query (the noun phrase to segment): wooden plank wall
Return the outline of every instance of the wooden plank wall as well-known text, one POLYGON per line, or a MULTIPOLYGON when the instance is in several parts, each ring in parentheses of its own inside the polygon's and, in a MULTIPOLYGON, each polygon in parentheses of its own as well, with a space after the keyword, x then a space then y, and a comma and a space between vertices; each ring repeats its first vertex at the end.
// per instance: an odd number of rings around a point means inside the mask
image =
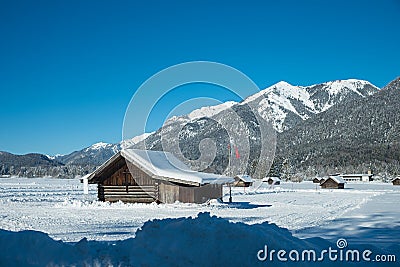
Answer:
POLYGON ((138 185, 155 185, 156 181, 150 176, 133 164, 132 163, 128 163, 129 168, 128 168, 134 179, 138 185))
POLYGON ((195 191, 198 187, 191 187, 179 186, 179 201, 185 203, 194 203, 194 199, 195 191))
POLYGON ((216 184, 209 184, 211 185, 207 185, 199 187, 194 190, 194 203, 203 203, 209 200, 210 199, 217 199, 222 197, 223 195, 222 185, 216 184))
POLYGON ((99 199, 106 201, 114 202, 119 201, 134 203, 150 203, 156 201, 157 192, 155 186, 107 186, 99 185, 99 199))
POLYGON ((321 185, 322 188, 327 189, 343 189, 344 187, 344 185, 340 185, 331 179, 329 179, 329 180, 325 182, 325 183, 321 185))
POLYGON ((98 185, 98 196, 99 200, 112 202, 119 201, 135 203, 139 202, 142 203, 150 203, 158 200, 158 185, 155 180, 137 167, 132 164, 128 166, 125 161, 125 164, 115 164, 113 170, 108 172, 112 174, 98 185))
POLYGON ((159 201, 163 203, 173 203, 178 200, 179 200, 179 186, 171 184, 164 182, 160 182, 159 184, 159 188, 158 192, 159 196, 159 201))

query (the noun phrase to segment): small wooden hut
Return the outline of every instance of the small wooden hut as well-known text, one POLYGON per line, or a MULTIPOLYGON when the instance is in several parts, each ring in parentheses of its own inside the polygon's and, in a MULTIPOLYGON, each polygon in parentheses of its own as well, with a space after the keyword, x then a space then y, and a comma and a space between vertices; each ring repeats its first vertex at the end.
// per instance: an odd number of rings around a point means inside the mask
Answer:
POLYGON ((395 186, 400 185, 400 177, 396 177, 396 178, 392 180, 393 185, 397 185, 395 186))
POLYGON ((321 182, 321 188, 328 189, 344 189, 344 186, 346 182, 340 177, 338 176, 330 176, 330 177, 325 180, 326 181, 321 182))
POLYGON ((267 181, 269 185, 280 185, 281 180, 277 177, 268 177, 268 180, 267 181))
POLYGON ((89 184, 98 184, 98 199, 101 201, 108 201, 113 202, 117 201, 147 203, 153 202, 162 203, 173 203, 177 201, 189 203, 203 203, 211 199, 217 199, 222 197, 223 184, 231 183, 235 180, 225 176, 193 171, 186 165, 170 153, 166 152, 131 149, 124 149, 113 156, 88 177, 89 184))
POLYGON ((233 184, 233 186, 238 187, 249 187, 253 184, 253 180, 252 180, 251 176, 247 175, 237 175, 234 177, 235 181, 233 184))
POLYGON ((313 179, 313 183, 320 183, 320 182, 322 178, 316 177, 313 179))

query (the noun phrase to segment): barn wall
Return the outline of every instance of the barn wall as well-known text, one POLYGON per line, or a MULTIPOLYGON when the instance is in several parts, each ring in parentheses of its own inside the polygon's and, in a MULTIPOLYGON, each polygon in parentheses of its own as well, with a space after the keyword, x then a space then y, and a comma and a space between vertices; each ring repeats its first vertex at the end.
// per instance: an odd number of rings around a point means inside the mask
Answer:
POLYGON ((222 185, 209 185, 197 187, 189 186, 184 186, 162 182, 159 186, 159 200, 164 203, 174 203, 175 201, 179 201, 185 203, 204 203, 210 199, 214 199, 221 198, 223 193, 222 190, 222 185))
POLYGON ((131 173, 131 174, 138 185, 155 185, 156 183, 156 181, 143 171, 139 168, 131 163, 128 163, 129 170, 131 173))
POLYGON ((163 203, 173 203, 178 200, 179 200, 179 186, 176 185, 163 182, 160 182, 159 187, 159 193, 158 191, 159 197, 159 201, 163 203))
POLYGON ((155 185, 155 180, 150 177, 150 176, 140 169, 133 164, 129 163, 129 168, 125 161, 125 163, 121 165, 116 163, 117 168, 113 168, 109 171, 109 175, 102 181, 101 185, 155 185))
POLYGON ((99 200, 113 202, 121 201, 125 202, 134 203, 149 203, 153 202, 157 200, 157 192, 154 186, 105 186, 98 184, 98 192, 99 200))
POLYGON ((112 185, 137 185, 135 181, 132 177, 126 164, 123 165, 123 166, 115 170, 113 174, 112 174, 101 183, 103 185, 111 186, 112 185))
POLYGON ((393 185, 400 185, 400 179, 396 179, 393 181, 393 185))
POLYGON ((209 185, 202 186, 200 187, 196 187, 194 190, 194 202, 197 203, 203 203, 209 200, 210 199, 217 199, 222 197, 223 195, 222 185, 216 184, 211 184, 209 185))
POLYGON ((321 187, 323 188, 330 189, 337 188, 337 183, 334 181, 330 179, 329 179, 323 183, 321 187))
POLYGON ((245 182, 241 180, 239 181, 234 182, 233 186, 236 187, 250 187, 252 184, 252 182, 245 182))
POLYGON ((185 203, 193 203, 194 201, 194 194, 197 187, 191 187, 183 186, 179 186, 179 201, 185 203))
POLYGON ((328 179, 325 183, 321 185, 322 188, 329 189, 342 189, 344 188, 344 184, 339 184, 333 180, 332 179, 328 179))
POLYGON ((112 166, 107 171, 109 177, 104 179, 98 186, 98 196, 99 200, 112 202, 119 201, 135 203, 148 203, 157 201, 158 197, 158 186, 154 179, 153 179, 139 168, 129 163, 129 168, 124 159, 124 164, 119 163, 112 166))

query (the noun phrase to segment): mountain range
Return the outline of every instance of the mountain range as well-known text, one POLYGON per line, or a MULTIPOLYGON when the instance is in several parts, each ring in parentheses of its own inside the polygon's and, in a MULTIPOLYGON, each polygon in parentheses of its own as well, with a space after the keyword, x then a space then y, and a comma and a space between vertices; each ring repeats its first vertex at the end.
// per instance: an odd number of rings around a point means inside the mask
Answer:
POLYGON ((370 167, 376 172, 395 174, 399 173, 399 122, 400 79, 398 78, 381 89, 366 81, 353 79, 333 81, 310 86, 295 86, 283 81, 262 90, 239 103, 233 101, 210 107, 204 107, 184 116, 172 117, 158 131, 116 144, 99 143, 67 155, 51 157, 35 154, 19 156, 4 152, 0 153, 0 175, 36 176, 45 175, 68 177, 85 174, 93 170, 123 147, 133 147, 157 150, 165 149, 164 145, 179 144, 180 151, 171 151, 183 159, 194 169, 220 173, 225 171, 228 164, 226 146, 231 143, 228 132, 243 132, 234 122, 237 115, 244 123, 244 132, 250 144, 250 154, 245 171, 261 178, 265 173, 254 173, 253 166, 257 163, 267 166, 272 165, 272 172, 297 177, 315 175, 323 175, 334 172, 364 172, 370 167), (275 158, 264 158, 261 154, 260 124, 263 120, 270 123, 276 133, 277 143, 275 158), (201 160, 202 140, 211 140, 216 144, 215 159, 211 164, 204 165, 201 160), (167 141, 160 140, 162 135, 167 141), (257 112, 252 112, 251 107, 257 112))

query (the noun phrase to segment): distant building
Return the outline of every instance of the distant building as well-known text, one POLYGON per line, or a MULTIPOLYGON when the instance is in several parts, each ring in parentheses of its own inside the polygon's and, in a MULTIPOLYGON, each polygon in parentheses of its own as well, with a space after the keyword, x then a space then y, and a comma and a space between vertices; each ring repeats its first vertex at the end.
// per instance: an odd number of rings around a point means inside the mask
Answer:
POLYGON ((166 152, 131 149, 124 149, 113 156, 96 170, 88 176, 88 182, 92 184, 98 184, 98 200, 114 202, 116 201, 148 203, 152 202, 163 203, 173 203, 177 201, 191 203, 203 203, 211 199, 217 199, 222 197, 223 184, 233 183, 234 179, 229 177, 213 174, 193 171, 182 162, 170 153, 166 152))
POLYGON ((366 182, 373 181, 373 175, 372 173, 370 174, 344 174, 338 175, 343 178, 343 180, 347 181, 348 182, 357 182, 361 181, 362 182, 366 182))
POLYGON ((393 180, 392 181, 393 185, 400 185, 400 177, 398 177, 393 180))
POLYGON ((344 180, 339 176, 331 176, 322 182, 321 183, 321 188, 328 189, 344 189, 344 184, 345 186, 346 181, 344 180))
POLYGON ((252 185, 253 184, 253 180, 252 180, 251 176, 247 175, 237 175, 234 177, 235 181, 233 185, 233 186, 238 187, 248 187, 252 185))
POLYGON ((281 179, 277 177, 267 177, 263 179, 263 182, 267 182, 270 185, 280 185, 281 181, 281 179))

